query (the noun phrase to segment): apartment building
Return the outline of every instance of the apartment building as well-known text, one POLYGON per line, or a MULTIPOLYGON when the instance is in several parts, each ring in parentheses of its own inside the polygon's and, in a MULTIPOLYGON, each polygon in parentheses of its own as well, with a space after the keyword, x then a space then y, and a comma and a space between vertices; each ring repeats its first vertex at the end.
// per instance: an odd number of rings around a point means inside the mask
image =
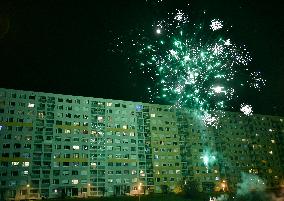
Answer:
POLYGON ((162 190, 157 186, 166 185, 173 190, 181 178, 178 140, 175 110, 169 110, 169 106, 163 106, 125 101, 101 99, 86 97, 79 97, 46 93, 4 89, 0 89, 0 122, 1 182, 0 191, 1 197, 6 197, 12 199, 38 199, 42 196, 48 197, 69 196, 77 196, 82 197, 132 194, 138 194, 162 190), (149 125, 153 125, 151 130, 149 125))
POLYGON ((188 181, 196 181, 198 185, 199 190, 207 192, 216 191, 231 191, 235 192, 237 189, 237 185, 240 181, 242 172, 256 175, 265 181, 267 188, 273 189, 284 185, 284 118, 275 116, 261 115, 256 114, 251 116, 245 116, 244 114, 233 112, 226 112, 221 114, 219 119, 217 127, 212 126, 206 127, 198 111, 188 110, 178 111, 179 132, 182 152, 181 153, 183 168, 183 177, 188 181))
POLYGON ((280 185, 283 180, 284 126, 283 118, 263 115, 243 116, 239 113, 227 113, 224 117, 219 119, 219 127, 206 127, 197 111, 181 109, 177 110, 171 106, 116 100, 27 91, 0 88, 0 95, 0 198, 10 200, 33 199, 39 199, 44 196, 51 198, 66 196, 77 197, 145 194, 151 192, 159 193, 165 190, 174 190, 177 186, 186 184, 193 181, 198 185, 199 190, 207 192, 225 190, 235 191, 241 172, 256 174, 268 181, 267 185, 272 188, 280 185))

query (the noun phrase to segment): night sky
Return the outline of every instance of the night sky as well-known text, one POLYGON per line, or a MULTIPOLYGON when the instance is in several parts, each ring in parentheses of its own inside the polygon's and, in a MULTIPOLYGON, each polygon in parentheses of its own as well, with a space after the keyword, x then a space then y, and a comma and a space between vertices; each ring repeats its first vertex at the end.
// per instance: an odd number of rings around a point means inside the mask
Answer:
POLYGON ((219 18, 233 26, 231 32, 231 38, 240 43, 246 44, 253 59, 248 68, 262 72, 267 82, 266 87, 259 93, 244 93, 244 99, 250 101, 256 113, 279 115, 284 116, 284 90, 283 31, 283 3, 275 1, 225 0, 193 0, 189 1, 181 0, 164 0, 160 3, 156 0, 130 0, 76 1, 67 0, 45 1, 25 0, 13 2, 1 0, 0 5, 0 60, 1 72, 0 87, 8 88, 95 97, 148 102, 147 88, 149 79, 138 73, 130 76, 129 71, 137 68, 129 63, 126 55, 112 52, 115 37, 128 34, 137 27, 152 31, 151 25, 154 21, 163 17, 169 12, 173 12, 177 9, 181 9, 194 19, 204 10, 206 10, 208 19, 219 18))

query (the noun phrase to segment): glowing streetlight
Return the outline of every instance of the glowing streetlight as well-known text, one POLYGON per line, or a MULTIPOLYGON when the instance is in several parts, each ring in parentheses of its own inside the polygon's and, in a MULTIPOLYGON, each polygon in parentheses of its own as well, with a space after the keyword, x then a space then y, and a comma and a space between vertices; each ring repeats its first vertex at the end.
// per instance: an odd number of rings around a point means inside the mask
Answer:
POLYGON ((138 188, 138 200, 140 201, 140 193, 142 185, 142 183, 139 183, 138 188))
POLYGON ((224 192, 227 185, 226 184, 226 180, 223 180, 221 184, 221 187, 224 192))

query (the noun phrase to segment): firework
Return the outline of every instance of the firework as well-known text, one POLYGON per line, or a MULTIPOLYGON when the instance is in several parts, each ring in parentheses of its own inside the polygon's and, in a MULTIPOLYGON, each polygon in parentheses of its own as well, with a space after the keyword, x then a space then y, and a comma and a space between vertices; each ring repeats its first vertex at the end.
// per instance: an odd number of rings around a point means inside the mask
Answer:
POLYGON ((260 72, 252 72, 250 75, 251 80, 250 81, 246 81, 248 82, 250 87, 254 88, 260 91, 265 85, 266 81, 266 80, 263 79, 260 72))
POLYGON ((205 152, 207 153, 205 153, 200 157, 203 161, 203 162, 207 169, 210 165, 214 164, 215 160, 216 162, 216 156, 212 154, 205 152))
POLYGON ((211 21, 211 25, 210 26, 213 31, 221 29, 223 27, 222 23, 224 23, 220 20, 218 19, 214 19, 212 20, 211 21))
POLYGON ((227 108, 227 102, 235 97, 238 86, 234 86, 236 77, 240 74, 239 71, 245 70, 247 65, 252 60, 244 46, 238 46, 232 42, 229 38, 223 39, 222 35, 218 34, 213 37, 206 37, 208 33, 221 29, 223 25, 221 20, 212 20, 210 26, 205 26, 201 24, 190 24, 189 17, 179 9, 176 14, 171 13, 169 17, 164 20, 159 21, 153 25, 156 29, 156 33, 161 35, 158 40, 149 40, 149 43, 141 42, 139 53, 144 61, 139 64, 143 72, 149 72, 150 75, 155 75, 152 80, 155 80, 157 89, 156 91, 151 90, 152 96, 166 99, 178 107, 184 106, 202 111, 222 110, 227 108))
POLYGON ((251 59, 249 52, 245 46, 235 44, 228 36, 227 30, 223 22, 219 19, 214 19, 208 22, 196 23, 191 22, 189 16, 177 9, 175 13, 168 13, 167 17, 158 21, 152 25, 155 33, 151 35, 147 34, 144 30, 139 33, 135 40, 130 42, 134 44, 138 54, 135 55, 137 61, 142 72, 153 80, 154 86, 147 88, 152 100, 159 98, 164 99, 177 107, 185 107, 198 110, 203 118, 204 125, 211 125, 215 126, 218 121, 218 117, 208 115, 215 111, 230 109, 230 101, 237 98, 239 89, 245 86, 253 87, 259 89, 264 85, 264 81, 261 77, 260 73, 249 73, 247 67, 251 59))
POLYGON ((244 113, 244 114, 248 116, 252 115, 253 112, 252 107, 251 105, 245 104, 244 103, 242 104, 241 105, 240 111, 244 113))
POLYGON ((217 127, 219 119, 220 118, 216 115, 208 114, 207 112, 203 115, 203 119, 202 119, 204 123, 205 126, 212 126, 217 127))

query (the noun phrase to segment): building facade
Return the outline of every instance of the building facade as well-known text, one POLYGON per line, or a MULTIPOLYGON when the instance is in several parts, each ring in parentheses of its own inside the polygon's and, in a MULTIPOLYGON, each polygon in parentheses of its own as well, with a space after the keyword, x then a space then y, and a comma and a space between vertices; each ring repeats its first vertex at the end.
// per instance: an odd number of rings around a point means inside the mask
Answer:
POLYGON ((194 181, 198 187, 200 191, 205 191, 236 190, 241 172, 256 174, 268 181, 267 185, 272 188, 280 185, 283 180, 283 143, 284 125, 283 118, 270 116, 256 115, 249 117, 242 116, 238 113, 226 113, 225 117, 219 120, 220 127, 205 127, 196 111, 177 109, 170 106, 135 102, 65 95, 7 89, 0 88, 0 94, 0 198, 12 200, 48 198, 68 196, 77 197, 145 194, 152 192, 174 191, 177 187, 194 181))

